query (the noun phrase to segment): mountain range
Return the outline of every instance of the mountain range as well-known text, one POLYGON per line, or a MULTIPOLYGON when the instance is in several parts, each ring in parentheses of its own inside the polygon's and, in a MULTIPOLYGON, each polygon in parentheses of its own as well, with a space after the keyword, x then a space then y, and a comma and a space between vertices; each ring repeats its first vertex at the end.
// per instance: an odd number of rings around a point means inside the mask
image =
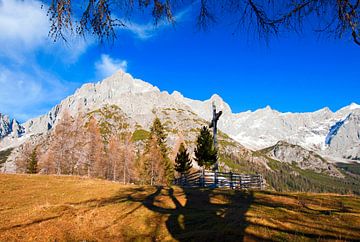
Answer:
MULTIPOLYGON (((230 107, 219 95, 215 94, 209 99, 204 101, 190 99, 175 91, 171 94, 156 87, 144 81, 134 78, 129 74, 119 70, 111 76, 97 83, 89 83, 76 90, 74 94, 66 98, 44 115, 31 119, 21 124, 5 115, 0 115, 0 152, 12 153, 5 160, 2 170, 8 172, 14 172, 14 166, 13 162, 18 147, 27 142, 37 142, 41 136, 44 140, 48 134, 52 132, 65 113, 75 116, 80 113, 85 114, 93 113, 105 109, 112 112, 120 112, 126 119, 132 132, 136 132, 140 130, 147 131, 155 117, 159 117, 166 127, 168 134, 168 144, 174 147, 177 137, 182 136, 192 150, 195 139, 201 126, 208 125, 212 117, 212 103, 216 105, 217 109, 223 112, 218 125, 220 131, 219 140, 225 154, 233 153, 252 154, 246 158, 253 161, 259 152, 268 158, 282 161, 290 164, 294 162, 303 169, 311 169, 317 172, 324 172, 335 177, 342 177, 341 173, 332 164, 339 162, 348 163, 360 161, 360 105, 353 103, 333 113, 329 108, 324 108, 314 112, 302 113, 282 113, 273 109, 269 106, 259 110, 237 113, 233 113, 230 107)), ((257 161, 269 167, 269 162, 257 158, 257 161)))

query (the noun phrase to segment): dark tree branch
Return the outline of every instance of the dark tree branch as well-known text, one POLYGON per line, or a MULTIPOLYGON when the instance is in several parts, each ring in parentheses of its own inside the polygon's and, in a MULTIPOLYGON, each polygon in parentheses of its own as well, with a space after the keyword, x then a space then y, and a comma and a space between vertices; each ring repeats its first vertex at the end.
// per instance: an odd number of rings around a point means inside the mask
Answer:
MULTIPOLYGON (((255 29, 259 36, 267 39, 274 35, 278 35, 282 30, 291 31, 301 31, 306 18, 310 18, 313 21, 318 20, 322 27, 316 32, 321 32, 325 31, 333 34, 341 38, 345 35, 351 35, 354 42, 359 45, 360 37, 359 16, 360 0, 180 0, 84 0, 84 10, 82 10, 80 20, 76 22, 76 33, 83 36, 88 32, 97 36, 100 40, 107 39, 114 40, 116 37, 116 28, 126 26, 123 22, 112 15, 112 11, 116 11, 116 15, 122 19, 137 10, 148 10, 154 21, 155 26, 163 19, 168 22, 175 23, 174 14, 173 16, 175 6, 184 7, 195 3, 199 5, 199 12, 196 19, 198 28, 204 30, 208 28, 209 24, 217 22, 217 14, 219 10, 225 15, 221 20, 227 21, 229 16, 234 13, 238 16, 238 26, 246 30, 255 29)), ((61 39, 66 40, 65 33, 68 31, 73 32, 73 10, 71 4, 75 0, 52 0, 48 10, 48 14, 51 24, 49 35, 52 39, 56 40, 61 39)))

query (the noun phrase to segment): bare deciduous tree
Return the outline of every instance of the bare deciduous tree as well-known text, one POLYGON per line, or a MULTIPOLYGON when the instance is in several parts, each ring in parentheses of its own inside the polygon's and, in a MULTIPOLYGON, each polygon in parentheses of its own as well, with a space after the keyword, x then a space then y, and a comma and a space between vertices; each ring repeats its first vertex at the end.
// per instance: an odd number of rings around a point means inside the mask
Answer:
POLYGON ((108 158, 110 165, 111 163, 112 176, 112 180, 115 181, 118 179, 118 172, 120 160, 121 153, 120 146, 120 142, 118 137, 116 136, 112 136, 109 141, 108 154, 107 158, 108 158))
POLYGON ((108 166, 112 172, 110 179, 115 180, 113 181, 119 180, 124 184, 128 183, 132 180, 134 163, 135 159, 135 150, 134 145, 131 140, 131 135, 126 134, 123 140, 116 136, 113 136, 110 138, 108 152, 108 162, 109 160, 108 166))
POLYGON ((31 154, 34 149, 34 146, 30 143, 26 143, 20 147, 19 154, 16 159, 15 161, 16 167, 16 171, 20 173, 26 173, 27 171, 28 164, 29 158, 31 154))
POLYGON ((96 119, 92 117, 89 121, 87 127, 86 148, 87 156, 87 160, 85 165, 87 170, 87 174, 89 177, 93 176, 102 178, 106 178, 106 160, 104 155, 105 153, 104 146, 99 127, 98 127, 96 119))

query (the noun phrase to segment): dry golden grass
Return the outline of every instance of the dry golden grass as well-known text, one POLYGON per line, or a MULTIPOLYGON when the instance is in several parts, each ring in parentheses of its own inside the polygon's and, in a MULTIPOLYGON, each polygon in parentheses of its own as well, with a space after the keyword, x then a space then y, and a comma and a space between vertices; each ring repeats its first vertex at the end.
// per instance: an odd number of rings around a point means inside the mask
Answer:
POLYGON ((177 187, 126 186, 107 181, 64 176, 14 175, 2 175, 0 177, 0 241, 174 241, 254 241, 258 240, 293 241, 340 240, 353 241, 360 240, 360 198, 355 196, 343 196, 331 194, 282 193, 266 192, 244 192, 216 189, 184 189, 177 187))

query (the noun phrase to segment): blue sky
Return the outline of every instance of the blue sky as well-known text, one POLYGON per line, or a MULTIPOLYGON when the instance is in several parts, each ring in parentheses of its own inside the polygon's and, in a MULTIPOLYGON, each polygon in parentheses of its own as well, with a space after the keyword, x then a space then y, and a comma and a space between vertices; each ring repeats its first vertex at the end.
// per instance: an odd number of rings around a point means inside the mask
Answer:
POLYGON ((280 111, 303 112, 316 110, 326 106, 334 111, 353 102, 360 103, 360 48, 351 42, 351 38, 337 39, 320 37, 307 30, 301 36, 286 33, 270 41, 269 45, 243 32, 234 32, 235 26, 219 23, 205 32, 198 32, 195 25, 194 9, 189 7, 178 12, 176 27, 162 23, 155 29, 151 22, 128 22, 128 29, 118 30, 118 38, 114 44, 100 45, 91 35, 84 40, 70 35, 68 44, 61 42, 54 43, 47 37, 49 24, 44 10, 40 9, 40 2, 33 0, 22 1, 10 0, 0 0, 0 113, 8 114, 22 121, 47 112, 53 106, 72 93, 84 83, 97 81, 109 75, 117 69, 122 68, 134 76, 170 92, 177 90, 187 97, 202 100, 207 99, 216 92, 229 104, 234 112, 259 109, 268 105, 280 111))

